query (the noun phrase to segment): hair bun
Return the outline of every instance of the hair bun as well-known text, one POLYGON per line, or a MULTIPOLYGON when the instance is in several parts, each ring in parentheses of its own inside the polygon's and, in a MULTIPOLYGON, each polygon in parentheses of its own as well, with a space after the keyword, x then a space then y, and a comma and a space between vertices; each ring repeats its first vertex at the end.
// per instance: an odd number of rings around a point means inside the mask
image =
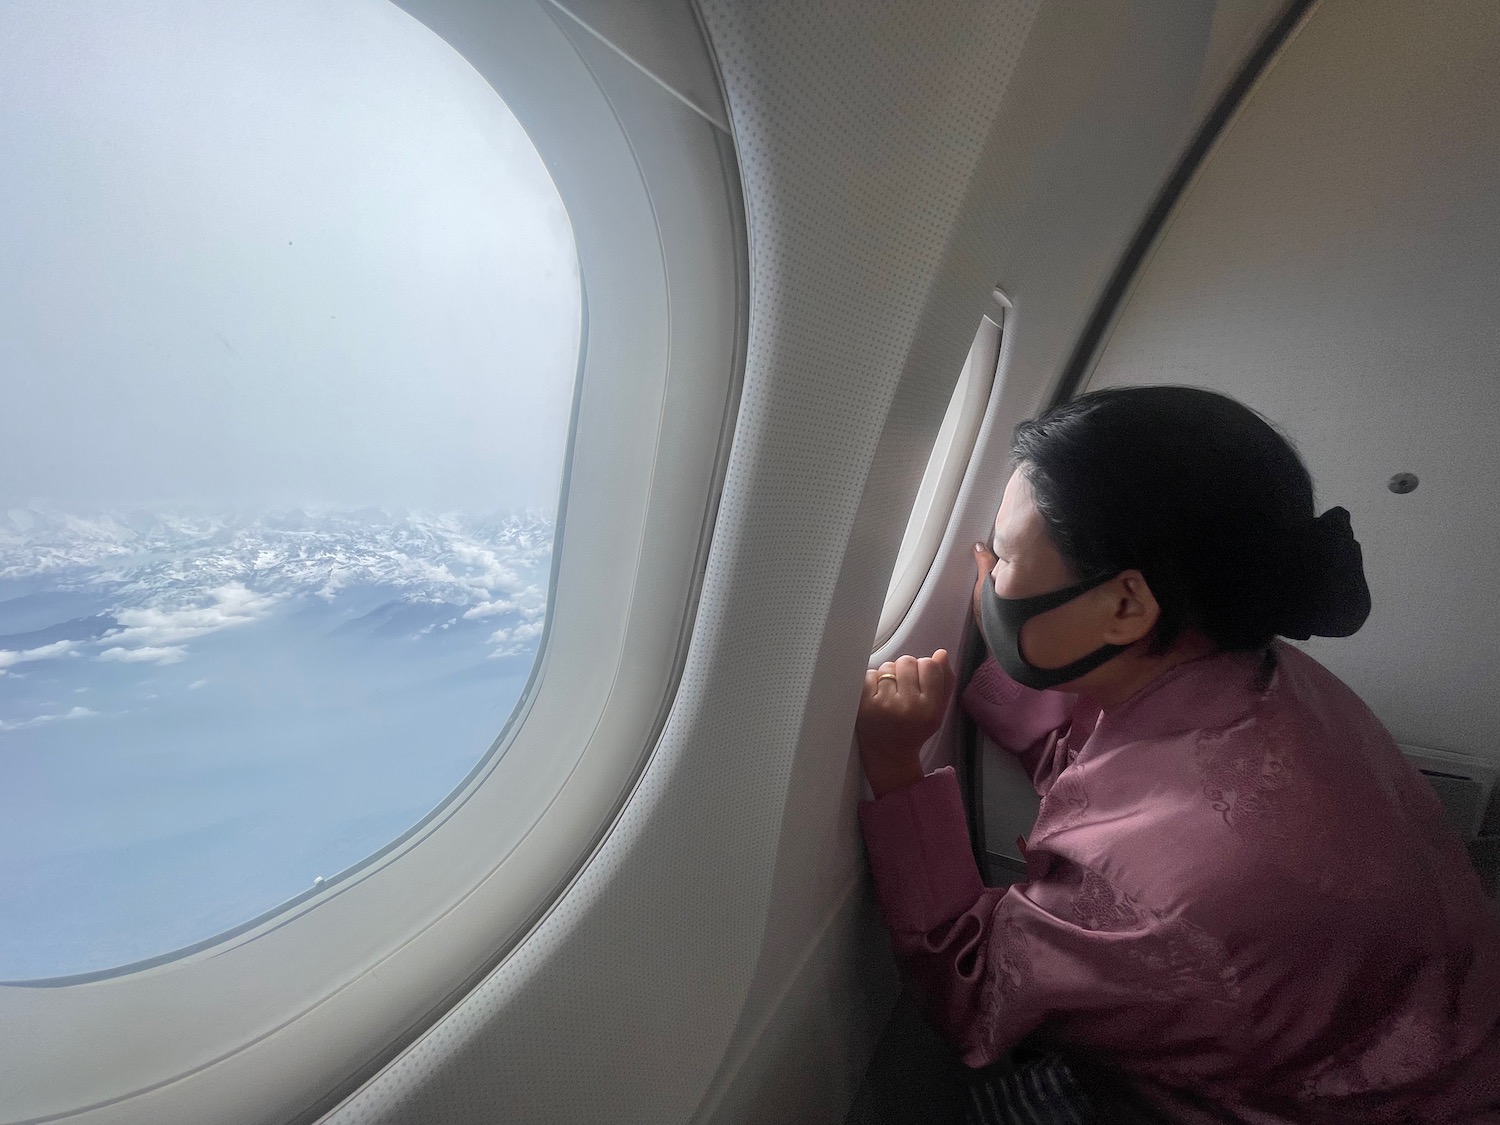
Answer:
POLYGON ((1371 611, 1371 598, 1363 566, 1362 549, 1353 534, 1350 513, 1339 505, 1330 509, 1308 525, 1302 562, 1297 571, 1295 586, 1300 595, 1292 599, 1296 604, 1280 634, 1293 639, 1306 640, 1311 636, 1346 637, 1359 631, 1371 611))

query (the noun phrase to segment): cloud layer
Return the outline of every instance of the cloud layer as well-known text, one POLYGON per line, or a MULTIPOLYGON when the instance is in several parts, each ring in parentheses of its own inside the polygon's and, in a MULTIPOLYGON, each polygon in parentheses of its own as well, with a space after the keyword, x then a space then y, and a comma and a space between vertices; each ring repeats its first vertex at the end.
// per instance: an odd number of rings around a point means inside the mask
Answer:
POLYGON ((0 733, 32 728, 60 721, 96 716, 96 712, 82 706, 75 706, 66 712, 43 714, 23 720, 8 720, 0 719, 0 733))
POLYGON ((249 624, 268 613, 279 599, 274 596, 255 593, 242 584, 235 582, 207 591, 207 604, 193 604, 168 607, 160 606, 117 610, 114 616, 121 628, 106 634, 105 641, 112 645, 100 654, 100 659, 130 662, 175 663, 184 658, 186 642, 229 628, 249 624))
POLYGON ((75 651, 78 647, 77 642, 69 640, 61 640, 53 643, 24 650, 0 650, 0 675, 7 669, 15 665, 28 662, 51 659, 67 655, 75 651))

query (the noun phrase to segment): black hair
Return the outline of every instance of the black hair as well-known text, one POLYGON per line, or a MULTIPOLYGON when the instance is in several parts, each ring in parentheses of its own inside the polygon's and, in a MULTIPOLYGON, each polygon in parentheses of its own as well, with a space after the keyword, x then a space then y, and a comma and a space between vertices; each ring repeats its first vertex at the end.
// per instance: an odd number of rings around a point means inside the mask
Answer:
POLYGON ((1186 628, 1197 629, 1223 650, 1259 650, 1276 637, 1349 636, 1363 624, 1371 609, 1361 553, 1344 508, 1335 508, 1316 519, 1312 479, 1291 443, 1261 415, 1225 395, 1187 386, 1111 388, 1085 394, 1015 428, 1012 457, 1032 486, 1036 504, 1058 549, 1083 579, 1139 569, 1160 606, 1161 615, 1152 637, 1152 651, 1164 652, 1186 628))

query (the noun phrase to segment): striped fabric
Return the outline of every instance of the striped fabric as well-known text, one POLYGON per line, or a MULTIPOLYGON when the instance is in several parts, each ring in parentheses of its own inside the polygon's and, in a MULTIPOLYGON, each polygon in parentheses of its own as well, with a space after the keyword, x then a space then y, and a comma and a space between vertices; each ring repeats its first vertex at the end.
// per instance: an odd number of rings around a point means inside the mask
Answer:
POLYGON ((968 1125, 1093 1125, 1100 1120, 1090 1099, 1067 1062, 1057 1055, 1044 1055, 1024 1062, 1004 1063, 987 1068, 975 1075, 969 1090, 968 1125))

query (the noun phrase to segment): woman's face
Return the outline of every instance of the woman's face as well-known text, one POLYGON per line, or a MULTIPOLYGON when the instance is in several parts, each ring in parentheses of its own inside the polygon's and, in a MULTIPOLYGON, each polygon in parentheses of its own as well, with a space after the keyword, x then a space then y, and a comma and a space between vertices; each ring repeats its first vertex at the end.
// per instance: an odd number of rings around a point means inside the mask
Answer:
MULTIPOLYGON (((1044 518, 1035 505, 1031 485, 1023 472, 1016 470, 1009 481, 995 522, 991 548, 997 559, 990 573, 996 595, 1005 598, 1019 598, 1050 593, 1082 580, 1051 540, 1044 518)), ((1107 582, 1056 608, 1032 618, 1022 628, 1019 641, 1023 657, 1034 666, 1045 669, 1062 667, 1108 643, 1114 643, 1121 592, 1115 588, 1118 582, 1107 582)))

